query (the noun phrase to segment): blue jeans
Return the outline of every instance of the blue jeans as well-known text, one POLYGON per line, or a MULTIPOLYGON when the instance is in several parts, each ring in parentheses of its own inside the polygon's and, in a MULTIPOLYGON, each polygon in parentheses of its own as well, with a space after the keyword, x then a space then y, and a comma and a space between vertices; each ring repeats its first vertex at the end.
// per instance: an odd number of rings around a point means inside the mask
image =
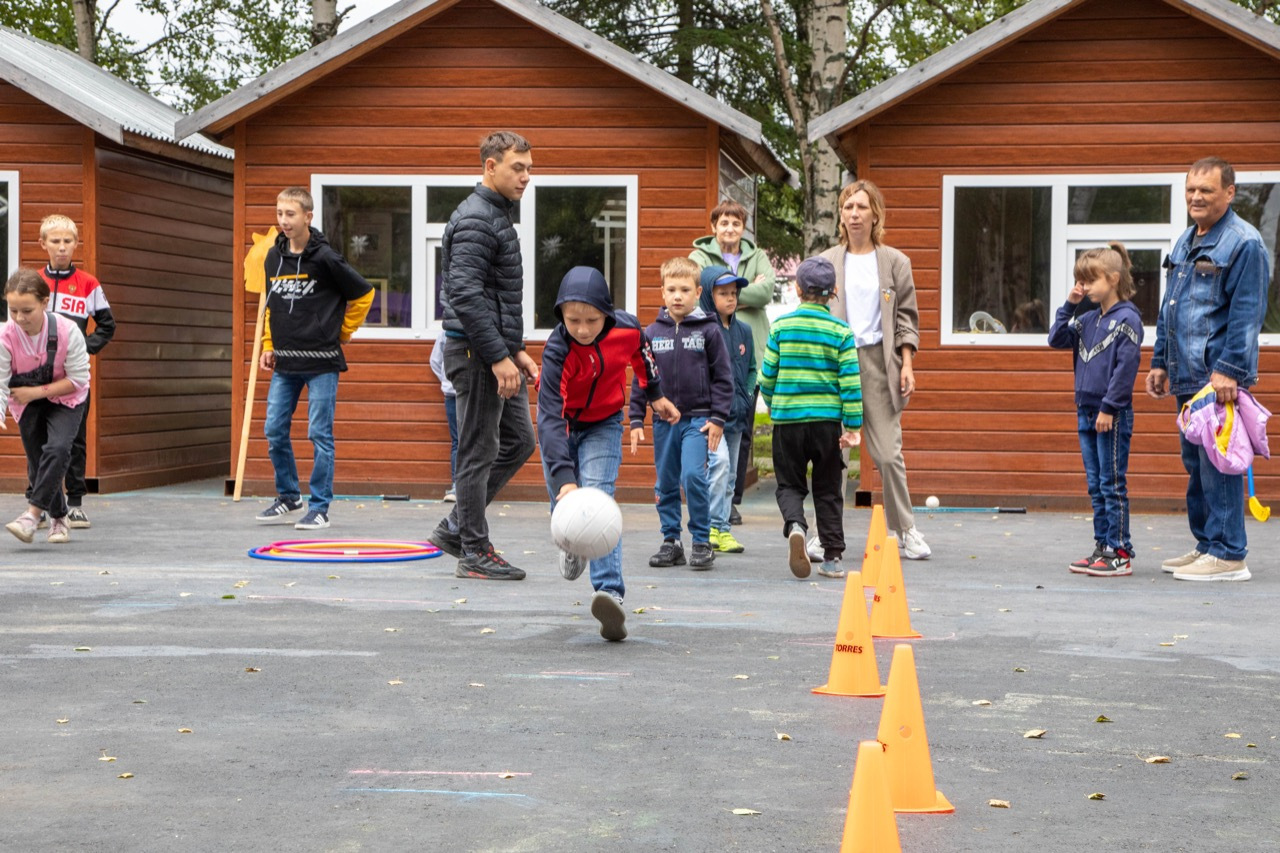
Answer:
POLYGON ((450 478, 451 488, 455 484, 458 446, 458 437, 456 407, 456 396, 451 394, 444 396, 445 407, 451 442, 450 463, 450 478))
POLYGON ((681 490, 683 486, 689 514, 688 528, 694 543, 709 543, 709 507, 708 451, 706 435, 700 431, 707 418, 685 416, 674 426, 660 420, 653 424, 654 449, 657 472, 655 495, 663 538, 679 541, 681 533, 681 490))
POLYGON ((710 527, 723 532, 732 529, 729 521, 736 485, 743 431, 731 432, 725 431, 717 451, 709 456, 710 527))
MULTIPOLYGON (((1197 542, 1196 550, 1226 560, 1243 560, 1247 552, 1247 538, 1245 520, 1244 475, 1224 475, 1210 461, 1204 449, 1180 436, 1182 462, 1189 476, 1186 496, 1189 526, 1197 542)), ((1193 395, 1182 395, 1177 398, 1179 408, 1193 395)))
POLYGON ((321 374, 291 374, 273 373, 268 394, 265 427, 269 455, 275 471, 275 485, 278 496, 293 501, 300 500, 298 473, 290 436, 291 422, 303 388, 308 390, 308 437, 313 446, 313 464, 309 485, 309 510, 327 513, 332 497, 335 453, 333 427, 339 373, 335 371, 321 374))
MULTIPOLYGON (((569 450, 575 460, 575 480, 580 487, 593 487, 613 496, 622 458, 622 440, 623 426, 621 421, 599 423, 583 429, 571 429, 568 438, 569 450)), ((608 592, 620 600, 626 595, 622 574, 622 547, 620 542, 606 557, 590 561, 590 578, 594 590, 608 592)), ((551 494, 549 489, 552 512, 556 505, 556 494, 551 494)), ((552 481, 544 461, 544 474, 547 483, 552 481)))
POLYGON ((1123 549, 1132 556, 1133 548, 1130 536, 1130 513, 1127 492, 1127 469, 1133 426, 1133 409, 1127 408, 1115 413, 1112 428, 1109 432, 1098 432, 1095 427, 1099 409, 1080 407, 1078 411, 1078 432, 1089 494, 1093 508, 1094 539, 1111 551, 1123 549))

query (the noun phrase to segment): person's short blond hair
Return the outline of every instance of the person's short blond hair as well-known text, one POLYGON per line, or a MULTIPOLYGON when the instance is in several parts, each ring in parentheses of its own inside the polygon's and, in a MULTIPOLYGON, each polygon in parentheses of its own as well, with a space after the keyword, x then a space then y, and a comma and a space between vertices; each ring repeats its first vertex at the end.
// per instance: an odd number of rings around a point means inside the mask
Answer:
POLYGON ((698 284, 701 272, 699 265, 688 257, 679 256, 670 259, 663 263, 660 269, 660 277, 664 283, 668 278, 689 279, 698 284))
POLYGON ((61 214, 52 214, 44 218, 41 223, 39 235, 40 240, 45 240, 50 232, 59 230, 70 232, 74 238, 78 241, 78 230, 74 221, 70 218, 61 214))
POLYGON ((869 180, 856 180, 843 188, 839 194, 837 206, 837 215, 840 243, 849 248, 849 237, 840 212, 847 200, 860 191, 867 193, 873 221, 870 235, 873 245, 882 246, 884 240, 886 207, 884 196, 876 184, 869 180))
POLYGON ((314 203, 313 198, 310 192, 304 188, 299 186, 294 186, 283 189, 277 196, 277 201, 291 201, 297 203, 302 209, 304 213, 311 213, 314 209, 314 203))

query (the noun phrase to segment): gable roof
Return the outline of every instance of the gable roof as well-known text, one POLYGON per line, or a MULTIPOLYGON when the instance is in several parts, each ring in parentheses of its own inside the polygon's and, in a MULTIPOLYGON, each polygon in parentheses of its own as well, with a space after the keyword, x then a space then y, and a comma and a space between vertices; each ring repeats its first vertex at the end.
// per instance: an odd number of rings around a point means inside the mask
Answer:
MULTIPOLYGON (((454 5, 458 0, 401 0, 294 58, 177 122, 176 133, 187 134, 203 131, 220 134, 242 120, 257 113, 318 78, 345 65, 454 5)), ((760 123, 532 0, 488 0, 490 2, 713 121, 730 134, 737 147, 762 174, 777 182, 796 181, 792 172, 768 146, 763 137, 760 123)))
MULTIPOLYGON (((850 127, 865 121, 927 87, 964 68, 1087 0, 1032 0, 1026 4, 813 120, 808 127, 810 142, 825 137, 838 151, 837 136, 850 127)), ((1229 0, 1161 0, 1167 4, 1211 25, 1274 57, 1280 58, 1280 27, 1229 0)))
POLYGON ((69 50, 6 27, 0 27, 0 78, 116 143, 128 146, 132 135, 227 159, 234 157, 234 151, 200 134, 188 134, 181 138, 174 136, 174 124, 183 115, 175 109, 69 50))

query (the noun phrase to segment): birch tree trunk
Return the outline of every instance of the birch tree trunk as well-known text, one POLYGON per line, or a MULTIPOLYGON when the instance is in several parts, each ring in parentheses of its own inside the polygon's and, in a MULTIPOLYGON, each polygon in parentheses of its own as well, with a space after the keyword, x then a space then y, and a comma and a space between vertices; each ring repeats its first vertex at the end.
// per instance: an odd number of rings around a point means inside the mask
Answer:
POLYGON ((312 46, 318 45, 332 38, 337 32, 340 20, 337 10, 337 0, 311 0, 312 17, 311 36, 312 46))
POLYGON ((95 12, 96 0, 73 0, 72 4, 74 24, 77 38, 77 51, 80 56, 96 64, 96 17, 95 12))
MULTIPOLYGON (((801 85, 805 117, 817 117, 838 105, 848 60, 848 8, 846 0, 813 0, 803 7, 806 13, 803 25, 813 52, 808 82, 801 85)), ((804 133, 799 140, 802 149, 807 148, 804 179, 803 242, 808 257, 833 245, 838 236, 836 208, 843 170, 840 158, 824 138, 808 143, 807 120, 804 133)))

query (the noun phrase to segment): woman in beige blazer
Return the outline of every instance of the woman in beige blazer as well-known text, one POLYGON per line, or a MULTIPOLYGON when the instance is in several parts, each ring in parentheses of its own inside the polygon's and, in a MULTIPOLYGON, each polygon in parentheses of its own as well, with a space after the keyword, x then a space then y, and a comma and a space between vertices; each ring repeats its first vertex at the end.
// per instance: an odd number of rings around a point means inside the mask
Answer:
POLYGON ((838 210, 840 244, 820 254, 835 266, 838 289, 829 304, 832 315, 848 322, 857 339, 864 411, 863 432, 865 445, 882 477, 887 528, 896 531, 902 555, 909 559, 927 559, 932 552, 915 525, 902 450, 901 414, 915 388, 913 357, 919 345, 918 311, 910 261, 905 254, 884 244, 885 202, 878 187, 868 180, 852 182, 841 191, 838 210))

